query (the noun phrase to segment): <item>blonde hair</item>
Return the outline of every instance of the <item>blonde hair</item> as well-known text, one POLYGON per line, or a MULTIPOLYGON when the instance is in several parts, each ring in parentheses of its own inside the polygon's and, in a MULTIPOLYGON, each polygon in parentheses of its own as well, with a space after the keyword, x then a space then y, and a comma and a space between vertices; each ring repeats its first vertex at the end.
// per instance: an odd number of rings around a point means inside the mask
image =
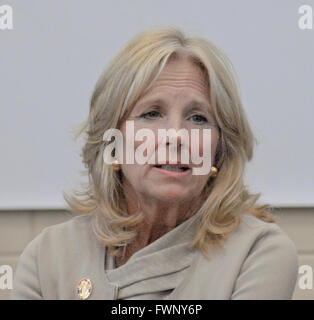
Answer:
POLYGON ((267 222, 274 222, 274 218, 267 210, 272 208, 268 205, 255 206, 260 194, 250 194, 243 182, 245 163, 252 158, 255 139, 243 110, 237 76, 231 61, 219 47, 209 40, 199 37, 188 36, 176 27, 166 26, 153 27, 136 35, 104 69, 97 82, 91 98, 88 118, 78 130, 76 138, 85 131, 87 137, 81 153, 89 181, 81 191, 75 190, 71 196, 63 193, 71 212, 92 214, 92 225, 95 235, 109 250, 112 255, 121 256, 126 246, 134 240, 136 235, 136 227, 143 219, 142 214, 128 215, 121 180, 121 172, 117 173, 103 161, 103 153, 106 145, 103 139, 104 132, 111 128, 118 128, 144 91, 155 81, 169 59, 178 57, 183 53, 199 66, 208 80, 210 101, 219 130, 220 136, 215 157, 214 165, 219 169, 217 177, 209 179, 203 191, 204 200, 197 212, 201 218, 198 231, 190 247, 198 247, 206 257, 211 246, 221 247, 221 241, 227 239, 228 235, 239 225, 242 213, 249 213, 267 222))

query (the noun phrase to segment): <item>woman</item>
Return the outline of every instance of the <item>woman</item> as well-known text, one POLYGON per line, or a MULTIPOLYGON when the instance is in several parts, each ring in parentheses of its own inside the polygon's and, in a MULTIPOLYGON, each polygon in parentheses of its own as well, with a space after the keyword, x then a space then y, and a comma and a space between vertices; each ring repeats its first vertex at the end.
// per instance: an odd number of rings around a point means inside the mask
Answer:
MULTIPOLYGON (((88 170, 89 184, 84 192, 77 191, 73 196, 64 195, 72 212, 84 213, 67 222, 46 228, 26 248, 20 258, 14 281, 13 299, 291 299, 296 282, 298 265, 296 248, 267 211, 269 207, 255 205, 259 195, 250 194, 243 182, 244 164, 252 158, 254 138, 243 110, 235 73, 229 59, 218 47, 208 40, 196 37, 188 37, 175 27, 158 27, 139 33, 111 62, 99 78, 91 100, 89 117, 80 132, 86 131, 87 136, 82 156, 88 170), (164 141, 168 153, 166 161, 160 162, 153 153, 145 152, 154 163, 127 163, 128 122, 133 125, 135 134, 142 129, 148 129, 157 136, 158 129, 184 129, 190 134, 194 128, 201 133, 210 128, 210 142, 203 137, 195 146, 200 155, 210 148, 211 168, 204 174, 191 174, 202 164, 180 161, 180 150, 185 149, 192 158, 193 141, 175 134, 164 141), (110 128, 120 129, 123 141, 111 152, 109 141, 103 138, 110 128), (109 165, 104 161, 104 154, 109 151, 116 161, 109 165), (177 148, 178 159, 173 164, 170 150, 177 148), (123 156, 116 150, 122 145, 123 156)), ((162 142, 146 138, 153 151, 159 150, 162 142)), ((141 143, 134 138, 131 150, 138 150, 141 143)))

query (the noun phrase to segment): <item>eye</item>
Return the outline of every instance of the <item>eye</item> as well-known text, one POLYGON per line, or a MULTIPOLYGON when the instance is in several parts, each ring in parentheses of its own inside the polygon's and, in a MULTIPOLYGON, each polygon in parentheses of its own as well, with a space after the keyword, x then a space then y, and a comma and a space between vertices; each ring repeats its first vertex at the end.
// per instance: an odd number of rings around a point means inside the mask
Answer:
POLYGON ((153 111, 148 112, 141 115, 140 117, 146 119, 155 119, 161 114, 157 111, 153 110, 153 111))
POLYGON ((206 123, 208 122, 206 118, 204 116, 196 114, 197 115, 193 115, 191 118, 193 119, 193 121, 199 124, 206 123))

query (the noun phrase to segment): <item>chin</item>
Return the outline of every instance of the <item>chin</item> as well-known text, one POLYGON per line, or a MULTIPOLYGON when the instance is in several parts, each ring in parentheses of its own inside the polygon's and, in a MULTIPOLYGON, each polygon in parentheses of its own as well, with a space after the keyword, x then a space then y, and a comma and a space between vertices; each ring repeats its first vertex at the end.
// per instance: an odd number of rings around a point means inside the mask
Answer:
POLYGON ((178 201, 186 200, 187 199, 187 195, 186 191, 179 190, 177 191, 171 190, 173 191, 165 192, 167 190, 163 190, 165 191, 156 194, 155 197, 162 201, 168 202, 171 201, 171 202, 178 201))

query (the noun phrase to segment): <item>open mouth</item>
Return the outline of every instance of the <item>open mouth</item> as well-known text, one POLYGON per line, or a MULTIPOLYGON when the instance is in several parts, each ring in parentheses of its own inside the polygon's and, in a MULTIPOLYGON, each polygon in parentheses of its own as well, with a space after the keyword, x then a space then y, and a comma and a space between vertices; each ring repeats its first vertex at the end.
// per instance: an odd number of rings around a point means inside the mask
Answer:
POLYGON ((183 172, 189 170, 189 169, 190 168, 181 166, 175 165, 157 165, 154 167, 161 169, 170 171, 179 172, 183 172))

